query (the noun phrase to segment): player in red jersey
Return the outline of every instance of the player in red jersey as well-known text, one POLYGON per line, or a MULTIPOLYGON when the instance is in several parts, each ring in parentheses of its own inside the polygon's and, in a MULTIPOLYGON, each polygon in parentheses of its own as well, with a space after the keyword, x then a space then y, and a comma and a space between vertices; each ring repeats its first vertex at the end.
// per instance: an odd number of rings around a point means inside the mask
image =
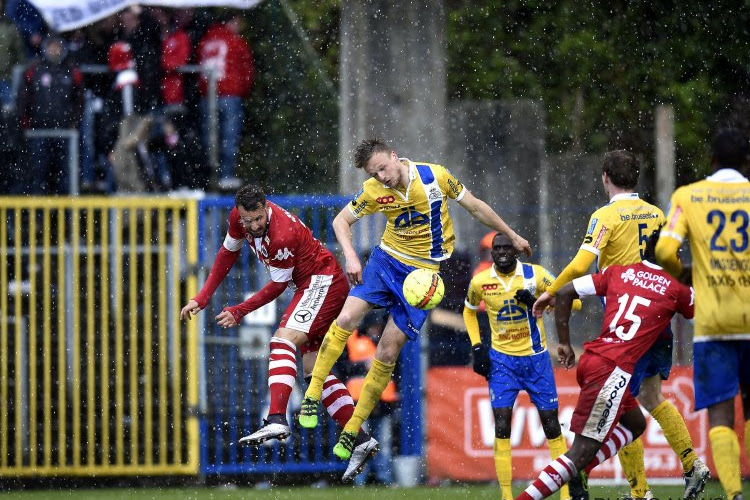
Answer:
POLYGON ((657 339, 677 311, 687 318, 692 318, 694 311, 694 291, 680 283, 660 267, 651 263, 658 232, 650 238, 645 261, 627 266, 610 266, 600 273, 579 278, 564 286, 558 293, 555 306, 555 320, 559 342, 558 359, 567 369, 575 365, 575 355, 570 344, 569 321, 572 303, 575 298, 596 295, 606 298, 606 304, 602 329, 598 338, 584 344, 584 350, 577 368, 577 380, 581 389, 570 427, 576 436, 569 450, 547 466, 538 477, 517 499, 538 500, 548 497, 583 469, 587 473, 597 465, 615 455, 619 449, 633 441, 645 430, 645 418, 628 387, 636 363, 657 339))
MULTIPOLYGON (((202 289, 181 311, 181 319, 189 319, 205 307, 208 301, 237 259, 245 240, 249 243, 252 250, 269 271, 271 278, 262 289, 240 304, 224 308, 216 317, 217 323, 224 328, 238 325, 244 316, 276 299, 289 287, 295 292, 270 343, 268 381, 270 397, 270 407, 263 426, 256 432, 240 439, 240 443, 256 445, 271 439, 285 440, 291 432, 286 417, 287 406, 297 375, 297 348, 302 355, 303 370, 306 377, 311 373, 322 340, 330 325, 340 312, 349 292, 348 280, 334 257, 314 236, 298 217, 266 199, 262 190, 253 184, 240 188, 235 197, 235 206, 230 213, 228 232, 202 289)), ((352 416, 354 409, 353 401, 345 386, 332 372, 325 379, 323 404, 339 426, 343 427, 352 416)), ((364 452, 359 454, 362 463, 351 463, 344 478, 349 480, 377 450, 377 441, 361 431, 356 443, 364 452)))

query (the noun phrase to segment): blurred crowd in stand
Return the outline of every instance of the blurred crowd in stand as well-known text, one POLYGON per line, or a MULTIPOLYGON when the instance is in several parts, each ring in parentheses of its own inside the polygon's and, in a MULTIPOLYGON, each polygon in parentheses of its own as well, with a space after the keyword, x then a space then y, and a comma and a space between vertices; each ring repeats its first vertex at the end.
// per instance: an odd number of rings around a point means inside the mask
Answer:
POLYGON ((237 159, 244 120, 244 101, 250 92, 255 74, 251 49, 243 35, 245 10, 129 8, 92 25, 66 33, 51 33, 37 11, 25 0, 0 0, 0 89, 1 120, 0 125, 0 150, 7 161, 6 174, 0 182, 0 194, 137 193, 172 191, 177 189, 235 191, 241 184, 237 159), (71 154, 79 156, 71 167, 71 154))

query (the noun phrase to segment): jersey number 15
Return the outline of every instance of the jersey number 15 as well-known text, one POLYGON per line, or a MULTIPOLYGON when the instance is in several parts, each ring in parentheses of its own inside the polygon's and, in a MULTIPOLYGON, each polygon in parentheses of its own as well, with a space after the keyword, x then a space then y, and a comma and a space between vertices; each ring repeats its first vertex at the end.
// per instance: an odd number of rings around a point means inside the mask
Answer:
POLYGON ((651 300, 635 295, 631 299, 630 295, 626 293, 618 299, 618 310, 609 326, 610 332, 614 332, 619 338, 626 341, 632 339, 636 334, 642 322, 642 318, 636 314, 635 310, 639 305, 647 307, 651 304, 651 300), (626 332, 623 325, 617 325, 621 318, 632 323, 626 332))

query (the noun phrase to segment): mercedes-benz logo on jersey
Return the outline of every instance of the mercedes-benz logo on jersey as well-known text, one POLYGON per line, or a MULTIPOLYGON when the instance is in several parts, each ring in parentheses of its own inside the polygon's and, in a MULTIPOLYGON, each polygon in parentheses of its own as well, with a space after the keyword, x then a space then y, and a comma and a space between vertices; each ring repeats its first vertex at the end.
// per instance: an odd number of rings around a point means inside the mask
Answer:
POLYGON ((311 311, 306 309, 303 309, 298 311, 294 314, 294 318, 297 322, 301 323, 305 323, 309 321, 312 317, 312 313, 311 311))

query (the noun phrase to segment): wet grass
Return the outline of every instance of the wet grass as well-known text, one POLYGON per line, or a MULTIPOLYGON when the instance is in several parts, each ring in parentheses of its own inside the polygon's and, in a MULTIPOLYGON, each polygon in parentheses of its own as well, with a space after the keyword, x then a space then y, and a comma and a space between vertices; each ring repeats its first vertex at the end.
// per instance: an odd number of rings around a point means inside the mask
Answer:
MULTIPOLYGON (((441 500, 446 499, 499 500, 499 492, 496 485, 448 485, 435 487, 399 488, 377 487, 337 487, 319 488, 278 486, 268 489, 227 486, 170 488, 108 488, 86 489, 5 491, 0 493, 2 500, 27 500, 31 499, 56 500, 238 500, 404 500, 441 500)), ((627 485, 603 486, 592 485, 590 489, 590 500, 614 500, 623 498, 628 492, 627 485)), ((653 485, 654 496, 661 500, 682 500, 683 488, 677 485, 653 485)), ((710 481, 701 499, 710 500, 726 498, 718 481, 710 481)), ((522 490, 524 483, 515 483, 513 492, 518 495, 522 490)), ((750 496, 750 485, 744 485, 744 496, 750 496)))

